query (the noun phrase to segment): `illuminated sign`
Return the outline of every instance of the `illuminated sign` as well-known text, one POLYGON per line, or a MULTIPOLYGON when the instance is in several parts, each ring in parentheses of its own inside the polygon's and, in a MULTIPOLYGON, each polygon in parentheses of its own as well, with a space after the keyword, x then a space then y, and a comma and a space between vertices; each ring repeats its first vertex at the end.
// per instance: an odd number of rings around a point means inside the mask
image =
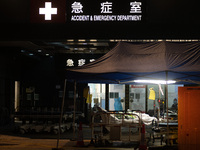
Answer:
MULTIPOLYGON (((71 67, 76 66, 74 64, 74 60, 72 59, 67 59, 66 61, 66 65, 67 67, 71 67)), ((78 62, 78 66, 84 66, 82 65, 86 64, 86 59, 78 59, 77 62, 78 62)), ((95 59, 90 59, 89 62, 91 62, 95 61, 95 59)))
POLYGON ((31 0, 30 3, 30 19, 31 23, 66 23, 66 0, 31 0))
POLYGON ((71 1, 67 4, 71 6, 71 11, 68 11, 67 16, 68 16, 67 20, 69 20, 73 22, 81 21, 94 22, 99 21, 97 22, 108 21, 118 21, 122 22, 127 21, 140 21, 142 20, 143 12, 143 3, 141 0, 135 1, 128 0, 122 1, 99 1, 101 0, 95 1, 90 1, 86 4, 86 0, 82 0, 78 1, 71 1))
POLYGON ((101 13, 112 13, 112 2, 104 2, 102 3, 101 4, 101 13))
POLYGON ((58 23, 83 22, 113 22, 142 21, 144 17, 144 12, 145 0, 126 0, 122 1, 100 0, 65 0, 31 0, 31 7, 30 11, 31 15, 31 22, 36 23, 41 23, 45 22, 47 23, 49 22, 58 23))
POLYGON ((70 66, 68 67, 74 66, 74 61, 71 59, 67 59, 66 64, 66 66, 70 66))
POLYGON ((50 2, 45 2, 45 8, 39 8, 39 14, 41 14, 45 15, 45 20, 51 20, 51 15, 56 14, 57 14, 57 8, 52 8, 52 3, 50 2))
POLYGON ((83 13, 82 9, 83 7, 81 3, 79 2, 74 2, 72 5, 72 9, 71 13, 83 13))

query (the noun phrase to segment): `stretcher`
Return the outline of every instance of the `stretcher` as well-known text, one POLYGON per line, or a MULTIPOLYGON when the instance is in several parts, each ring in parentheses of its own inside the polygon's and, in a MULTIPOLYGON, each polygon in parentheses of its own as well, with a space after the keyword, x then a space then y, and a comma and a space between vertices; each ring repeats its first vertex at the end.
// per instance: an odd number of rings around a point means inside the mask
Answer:
POLYGON ((153 140, 153 144, 154 143, 156 139, 160 139, 161 144, 161 146, 163 142, 166 142, 166 145, 169 140, 170 144, 169 142, 170 145, 177 144, 178 136, 178 123, 176 122, 172 122, 168 123, 168 126, 166 122, 162 122, 164 123, 159 123, 158 126, 153 127, 152 130, 150 137, 152 136, 153 140), (167 125, 169 128, 169 133, 167 130, 167 125))

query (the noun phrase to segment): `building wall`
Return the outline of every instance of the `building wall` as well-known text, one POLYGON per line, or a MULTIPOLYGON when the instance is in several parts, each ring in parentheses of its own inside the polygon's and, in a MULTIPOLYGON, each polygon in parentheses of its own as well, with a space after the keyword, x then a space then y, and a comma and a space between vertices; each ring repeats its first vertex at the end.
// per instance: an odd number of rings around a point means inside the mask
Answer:
POLYGON ((7 124, 11 122, 10 114, 12 114, 14 110, 14 78, 18 76, 18 72, 16 72, 17 69, 15 61, 14 53, 9 53, 7 50, 10 48, 0 48, 0 125, 2 125, 7 124))

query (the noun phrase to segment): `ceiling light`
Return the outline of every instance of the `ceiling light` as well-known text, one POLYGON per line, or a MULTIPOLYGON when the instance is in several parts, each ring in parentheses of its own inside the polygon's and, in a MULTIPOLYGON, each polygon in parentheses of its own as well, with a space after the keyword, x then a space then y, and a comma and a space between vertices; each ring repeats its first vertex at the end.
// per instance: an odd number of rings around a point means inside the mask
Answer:
POLYGON ((46 55, 47 56, 49 56, 48 52, 46 55))
POLYGON ((97 39, 90 39, 90 42, 97 42, 97 39))
POLYGON ((33 56, 33 53, 29 53, 29 56, 33 56))
POLYGON ((194 39, 191 41, 200 41, 198 39, 194 39))
POLYGON ((158 84, 172 84, 177 82, 173 80, 167 80, 169 81, 163 80, 135 80, 132 82, 139 83, 145 83, 158 84))
POLYGON ((78 42, 85 42, 87 40, 83 39, 79 39, 78 42))
POLYGON ((74 40, 72 39, 68 39, 67 42, 74 42, 74 40))
POLYGON ((95 47, 93 48, 89 48, 92 50, 97 50, 97 48, 95 47))
POLYGON ((22 53, 26 52, 24 51, 26 50, 21 50, 22 53))
POLYGON ((38 52, 42 52, 43 51, 39 49, 38 52))

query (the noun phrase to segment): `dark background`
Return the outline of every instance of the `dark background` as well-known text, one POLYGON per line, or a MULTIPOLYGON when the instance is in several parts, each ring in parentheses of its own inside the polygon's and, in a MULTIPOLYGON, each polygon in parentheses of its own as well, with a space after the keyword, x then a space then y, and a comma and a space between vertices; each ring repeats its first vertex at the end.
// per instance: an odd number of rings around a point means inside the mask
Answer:
MULTIPOLYGON (((0 13, 1 35, 1 39, 15 39, 13 40, 20 39, 55 39, 78 38, 94 38, 103 39, 116 38, 139 39, 146 39, 151 38, 155 39, 163 38, 161 39, 172 38, 186 39, 193 38, 199 38, 199 27, 200 23, 199 18, 200 10, 198 7, 197 1, 192 0, 187 2, 188 1, 174 0, 146 0, 145 5, 145 10, 144 21, 140 22, 72 22, 66 21, 66 23, 54 23, 50 22, 42 23, 31 23, 30 14, 31 16, 30 0, 0 0, 0 13)), ((87 1, 89 7, 90 2, 91 1, 87 1)))

